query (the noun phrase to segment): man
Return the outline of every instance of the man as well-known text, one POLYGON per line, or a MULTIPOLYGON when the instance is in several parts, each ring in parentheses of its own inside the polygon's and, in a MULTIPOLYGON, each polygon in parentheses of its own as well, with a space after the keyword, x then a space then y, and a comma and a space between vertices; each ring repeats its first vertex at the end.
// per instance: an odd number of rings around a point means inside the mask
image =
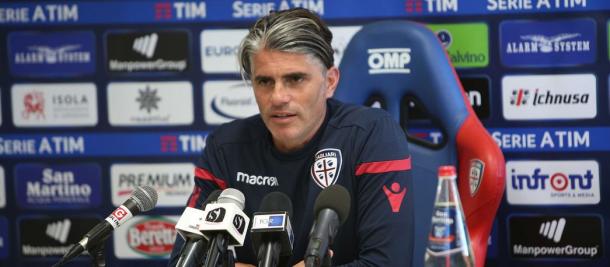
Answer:
MULTIPOLYGON (((352 201, 349 217, 341 227, 332 247, 334 265, 357 266, 409 266, 412 247, 412 200, 407 191, 411 184, 410 171, 411 163, 404 133, 394 120, 383 110, 343 104, 331 98, 339 81, 340 74, 333 61, 332 35, 328 28, 316 15, 305 9, 292 9, 271 14, 258 20, 241 43, 239 57, 243 77, 251 82, 260 114, 243 120, 237 120, 219 127, 208 138, 205 150, 196 170, 195 189, 188 202, 190 207, 199 207, 209 193, 216 189, 235 188, 243 192, 246 198, 245 212, 250 216, 257 210, 263 197, 272 191, 280 191, 291 197, 294 213, 291 219, 295 236, 293 255, 290 264, 301 264, 314 217, 313 208, 316 197, 326 187, 333 184, 342 185, 350 191, 352 201)), ((236 262, 256 265, 256 256, 248 236, 244 246, 236 249, 236 262)), ((179 236, 175 247, 182 246, 179 236)), ((170 264, 176 260, 175 251, 170 264)))

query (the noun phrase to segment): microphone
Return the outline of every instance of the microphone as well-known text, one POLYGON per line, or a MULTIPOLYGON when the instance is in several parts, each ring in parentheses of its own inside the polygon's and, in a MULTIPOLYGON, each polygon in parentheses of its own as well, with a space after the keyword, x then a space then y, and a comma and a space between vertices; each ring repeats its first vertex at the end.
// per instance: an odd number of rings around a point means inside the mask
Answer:
POLYGON ((258 267, 266 267, 285 266, 292 255, 294 236, 290 220, 293 210, 291 200, 286 194, 279 192, 273 192, 266 195, 263 199, 260 206, 259 211, 254 213, 252 221, 251 236, 254 250, 257 256, 258 267))
POLYGON ((331 245, 337 233, 339 226, 345 222, 349 214, 351 202, 351 198, 349 192, 343 187, 339 185, 332 185, 323 190, 317 197, 314 208, 314 213, 316 217, 309 236, 309 242, 305 254, 305 266, 312 267, 321 266, 321 263, 330 259, 326 258, 329 245, 331 245))
POLYGON ((214 190, 202 204, 202 209, 187 207, 174 227, 180 235, 185 241, 180 251, 179 257, 176 265, 177 267, 196 266, 201 266, 203 257, 203 252, 207 246, 207 240, 203 234, 199 230, 199 226, 205 217, 205 213, 204 211, 207 204, 216 202, 222 190, 214 190))
POLYGON ((103 221, 99 223, 86 234, 84 236, 82 240, 72 246, 62 258, 55 266, 61 266, 82 253, 82 252, 98 245, 103 242, 109 237, 113 230, 139 213, 148 211, 154 208, 157 202, 157 193, 151 186, 139 186, 124 203, 116 209, 103 221))
POLYGON ((227 256, 227 246, 243 246, 250 219, 243 211, 245 203, 245 197, 239 190, 231 188, 226 188, 220 195, 216 203, 207 205, 205 211, 205 219, 200 225, 199 230, 209 239, 207 255, 205 259, 204 266, 209 267, 215 267, 221 256, 227 256))

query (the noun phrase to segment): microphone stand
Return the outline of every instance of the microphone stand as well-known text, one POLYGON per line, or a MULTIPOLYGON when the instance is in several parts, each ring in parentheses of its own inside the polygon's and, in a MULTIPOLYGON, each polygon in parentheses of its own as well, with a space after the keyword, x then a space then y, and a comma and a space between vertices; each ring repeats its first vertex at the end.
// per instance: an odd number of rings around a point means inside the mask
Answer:
POLYGON ((106 266, 105 259, 105 245, 104 247, 105 242, 101 242, 97 245, 92 247, 88 250, 87 250, 89 254, 91 257, 92 266, 95 267, 104 267, 106 266))
MULTIPOLYGON (((204 263, 203 267, 216 267, 220 259, 227 259, 227 249, 228 237, 220 233, 219 232, 209 245, 207 256, 204 263)), ((223 260, 223 266, 228 266, 228 262, 225 260, 223 260)))

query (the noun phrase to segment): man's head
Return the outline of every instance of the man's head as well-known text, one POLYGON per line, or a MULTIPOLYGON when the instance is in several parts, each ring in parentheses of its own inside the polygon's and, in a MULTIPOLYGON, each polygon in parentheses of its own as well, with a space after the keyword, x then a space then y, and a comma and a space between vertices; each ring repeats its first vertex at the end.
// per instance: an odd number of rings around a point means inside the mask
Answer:
POLYGON ((327 26, 313 13, 305 9, 292 9, 271 14, 258 20, 242 42, 238 53, 243 77, 251 81, 261 116, 272 135, 275 146, 282 151, 293 151, 302 147, 313 137, 323 122, 326 111, 326 99, 332 97, 339 79, 339 70, 334 66, 333 51, 331 45, 332 35, 327 26))

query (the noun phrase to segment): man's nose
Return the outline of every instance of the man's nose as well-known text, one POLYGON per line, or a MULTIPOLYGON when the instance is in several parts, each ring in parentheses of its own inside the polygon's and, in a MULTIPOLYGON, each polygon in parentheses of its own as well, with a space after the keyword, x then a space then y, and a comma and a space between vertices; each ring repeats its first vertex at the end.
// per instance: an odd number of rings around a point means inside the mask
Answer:
POLYGON ((281 83, 276 83, 276 84, 272 92, 271 98, 273 106, 274 105, 282 105, 289 102, 291 98, 289 90, 281 83))

